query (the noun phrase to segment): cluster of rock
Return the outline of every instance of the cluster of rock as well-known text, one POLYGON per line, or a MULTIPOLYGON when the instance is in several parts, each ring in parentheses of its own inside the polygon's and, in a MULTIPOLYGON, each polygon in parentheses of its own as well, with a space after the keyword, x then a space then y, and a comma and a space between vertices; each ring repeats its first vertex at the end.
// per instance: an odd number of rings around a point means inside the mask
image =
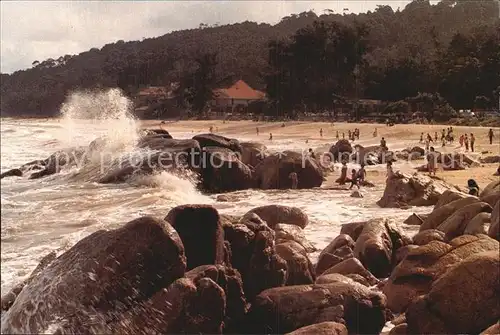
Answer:
POLYGON ((392 162, 397 160, 396 154, 388 149, 387 147, 377 146, 372 146, 364 147, 358 144, 353 147, 349 141, 345 139, 341 139, 331 146, 329 152, 334 161, 341 162, 353 162, 366 165, 373 165, 384 164, 388 162, 392 162))
POLYGON ((441 194, 432 213, 423 218, 413 215, 411 220, 421 224, 420 232, 412 238, 405 235, 394 221, 385 218, 344 224, 339 235, 320 253, 317 264, 313 265, 308 255, 316 249, 305 238, 303 230, 308 224, 308 216, 298 208, 275 205, 258 207, 239 217, 219 214, 213 207, 205 205, 186 205, 172 208, 163 221, 148 216, 136 219, 115 230, 101 230, 83 239, 58 257, 53 253, 44 258, 32 275, 2 298, 2 333, 41 333, 51 329, 60 333, 122 333, 131 334, 204 333, 373 334, 379 334, 388 320, 394 323, 391 334, 410 334, 481 333, 500 319, 499 291, 498 282, 500 278, 499 239, 500 182, 494 182, 484 189, 479 199, 450 189, 441 194))
MULTIPOLYGON (((297 152, 287 151, 271 155, 261 143, 243 142, 213 134, 199 134, 188 140, 174 139, 166 130, 147 130, 137 143, 137 151, 113 161, 111 165, 97 181, 101 183, 110 183, 123 182, 135 174, 149 174, 161 170, 180 172, 188 170, 198 174, 201 188, 207 191, 216 192, 232 191, 252 188, 269 189, 286 189, 292 187, 291 172, 298 173, 298 188, 312 188, 321 186, 323 179, 323 170, 318 161, 307 155, 297 152)), ((28 177, 34 179, 57 173, 63 167, 87 163, 89 157, 106 145, 106 138, 97 138, 86 148, 71 149, 61 153, 55 153, 45 160, 27 163, 20 168, 4 172, 1 177, 30 175, 28 177)))

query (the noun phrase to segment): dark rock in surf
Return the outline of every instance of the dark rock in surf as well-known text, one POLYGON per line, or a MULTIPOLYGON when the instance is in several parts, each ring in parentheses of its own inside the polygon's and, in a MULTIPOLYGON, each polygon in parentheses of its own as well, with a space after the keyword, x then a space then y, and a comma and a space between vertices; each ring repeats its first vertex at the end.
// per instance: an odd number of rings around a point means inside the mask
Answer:
POLYGON ((25 286, 10 309, 3 315, 2 332, 13 333, 40 333, 46 331, 49 326, 61 320, 65 320, 65 328, 70 332, 88 332, 95 319, 102 324, 138 303, 145 301, 180 277, 184 276, 186 264, 182 242, 173 228, 167 222, 149 217, 143 217, 132 221, 117 229, 108 231, 102 230, 85 237, 42 270, 30 283, 25 286))
POLYGON ((7 171, 1 174, 0 175, 0 179, 2 179, 6 177, 11 177, 15 176, 19 177, 23 176, 23 171, 22 173, 21 169, 16 168, 7 171))
POLYGON ((260 143, 254 142, 241 142, 242 153, 241 160, 244 164, 249 165, 247 166, 255 167, 267 157, 269 156, 266 146, 260 143))
POLYGON ((169 222, 175 229, 179 235, 183 243, 187 260, 187 270, 192 269, 202 265, 215 265, 224 263, 224 233, 217 210, 211 206, 207 205, 184 205, 172 208, 165 218, 165 221, 169 222))
POLYGON ((307 226, 308 222, 308 217, 300 208, 296 207, 287 206, 281 205, 267 205, 254 208, 245 214, 243 217, 244 218, 252 214, 256 214, 260 218, 266 222, 269 227, 275 229, 277 224, 282 223, 291 225, 295 225, 303 229, 307 226))
POLYGON ((254 174, 257 187, 263 189, 288 189, 292 188, 292 180, 289 175, 293 172, 297 173, 298 182, 297 189, 307 189, 321 186, 323 182, 323 171, 318 162, 309 156, 302 153, 290 151, 283 151, 285 152, 275 153, 267 157, 259 164, 255 168, 254 174))
POLYGON ((193 139, 197 141, 202 149, 206 147, 212 147, 225 148, 238 153, 241 154, 242 150, 240 142, 236 139, 233 139, 218 135, 214 134, 200 134, 194 136, 193 139))
POLYGON ((329 152, 332 155, 333 161, 340 162, 345 161, 349 161, 351 153, 353 152, 353 149, 349 141, 345 139, 338 140, 335 144, 330 147, 329 152))
POLYGON ((201 164, 200 168, 201 184, 204 190, 215 192, 225 192, 247 189, 254 186, 254 182, 251 169, 246 165, 240 161, 236 153, 228 149, 217 147, 203 147, 201 155, 201 164))

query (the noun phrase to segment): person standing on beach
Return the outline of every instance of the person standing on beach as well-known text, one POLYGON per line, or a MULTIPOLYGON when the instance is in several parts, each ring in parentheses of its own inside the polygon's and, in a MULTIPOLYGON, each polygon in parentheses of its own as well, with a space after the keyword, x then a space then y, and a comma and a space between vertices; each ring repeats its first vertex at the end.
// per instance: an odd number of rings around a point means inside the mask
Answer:
POLYGON ((350 141, 352 138, 352 134, 351 130, 348 130, 348 137, 350 141))
POLYGON ((461 147, 463 147, 464 143, 464 135, 462 134, 459 139, 460 148, 461 147))
POLYGON ((423 143, 424 143, 423 136, 424 133, 421 133, 420 137, 420 141, 418 142, 423 143))
POLYGON ((376 127, 373 133, 373 137, 377 137, 377 129, 376 127))
POLYGON ((270 134, 269 139, 271 142, 273 140, 273 136, 271 132, 270 134))
POLYGON ((321 139, 323 136, 323 130, 321 127, 319 132, 320 134, 321 139))
POLYGON ((290 178, 292 182, 291 189, 297 189, 298 185, 298 177, 296 172, 293 172, 289 174, 289 178, 290 178))
POLYGON ((436 143, 438 139, 438 134, 436 130, 435 135, 434 139, 436 143))
POLYGON ((429 175, 432 176, 432 174, 436 175, 436 159, 435 150, 433 146, 432 148, 431 146, 430 151, 427 155, 427 158, 429 175))
POLYGON ((260 128, 256 127, 256 134, 259 135, 259 129, 260 128))
POLYGON ((425 150, 426 152, 429 151, 430 146, 430 142, 428 137, 427 136, 425 143, 425 150))
POLYGON ((427 137, 428 142, 433 142, 432 136, 431 136, 428 132, 427 137))
POLYGON ((383 136, 380 142, 380 146, 383 148, 387 148, 386 143, 386 141, 384 137, 383 136))
POLYGON ((473 133, 471 133, 470 136, 470 142, 471 152, 475 152, 474 151, 475 138, 473 133))
POLYGON ((468 136, 469 135, 465 134, 464 141, 466 151, 469 151, 469 141, 468 136))
POLYGON ((339 137, 339 133, 337 129, 336 134, 336 138, 338 141, 339 137))
POLYGON ((494 134, 492 129, 490 128, 488 133, 489 141, 490 145, 491 145, 493 140, 494 134))
POLYGON ((442 129, 442 133, 441 138, 442 140, 446 138, 445 129, 442 129))
POLYGON ((387 164, 387 179, 388 179, 392 178, 394 174, 392 166, 392 161, 388 161, 387 164))
POLYGON ((346 181, 347 177, 347 164, 344 160, 342 163, 341 174, 339 178, 337 181, 340 185, 344 185, 346 181))
POLYGON ((209 131, 211 133, 213 133, 213 126, 210 126, 209 131))
POLYGON ((353 186, 357 186, 359 190, 359 185, 357 179, 357 173, 355 169, 352 169, 351 174, 351 186, 350 184, 349 190, 352 189, 353 186))
POLYGON ((360 185, 362 185, 364 183, 366 176, 365 163, 361 164, 361 168, 358 170, 357 175, 358 180, 360 185))
POLYGON ((342 139, 345 139, 345 133, 343 131, 342 135, 342 139))

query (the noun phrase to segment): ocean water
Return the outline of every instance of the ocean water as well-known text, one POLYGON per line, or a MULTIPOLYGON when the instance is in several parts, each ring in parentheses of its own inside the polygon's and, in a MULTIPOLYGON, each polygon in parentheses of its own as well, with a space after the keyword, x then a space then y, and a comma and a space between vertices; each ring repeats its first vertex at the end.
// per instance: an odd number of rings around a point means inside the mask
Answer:
MULTIPOLYGON (((184 204, 212 204, 222 213, 240 215, 257 206, 272 204, 280 204, 300 207, 309 217, 310 223, 305 230, 306 237, 320 250, 339 234, 341 224, 383 216, 404 219, 413 212, 422 213, 430 212, 430 208, 403 210, 377 208, 375 203, 382 195, 383 185, 369 190, 362 199, 349 198, 350 192, 330 189, 326 186, 318 189, 277 191, 249 190, 229 193, 230 202, 216 202, 217 194, 202 194, 194 185, 194 181, 165 172, 156 175, 135 178, 126 183, 105 185, 94 182, 92 178, 93 170, 83 171, 73 168, 45 178, 34 180, 18 177, 1 179, 1 289, 3 294, 30 274, 43 256, 54 250, 62 253, 88 234, 100 229, 112 229, 140 216, 149 215, 164 218, 172 207, 184 204)), ((55 151, 75 146, 87 146, 93 140, 101 136, 108 138, 107 146, 101 150, 127 153, 133 148, 138 138, 138 122, 130 116, 130 102, 116 90, 98 93, 78 93, 70 96, 61 109, 61 116, 57 119, 1 119, 1 172, 37 159, 44 159, 55 151)), ((269 146, 270 150, 301 150, 316 143, 303 144, 291 139, 282 139, 269 146)), ((171 131, 173 138, 190 138, 195 134, 191 132, 171 131)), ((252 139, 249 134, 240 138, 244 140, 252 139)), ((310 255, 314 262, 318 253, 310 255)), ((416 228, 407 226, 410 232, 416 228)))

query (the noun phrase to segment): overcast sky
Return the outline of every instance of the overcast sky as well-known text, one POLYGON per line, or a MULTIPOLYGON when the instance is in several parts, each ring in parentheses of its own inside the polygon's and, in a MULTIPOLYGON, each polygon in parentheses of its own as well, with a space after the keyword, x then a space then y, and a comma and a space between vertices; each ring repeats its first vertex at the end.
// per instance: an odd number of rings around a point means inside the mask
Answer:
POLYGON ((330 9, 337 13, 342 13, 344 8, 348 8, 349 12, 357 13, 375 9, 377 5, 388 4, 395 9, 404 7, 409 1, 393 1, 381 0, 365 1, 361 0, 349 1, 240 1, 132 1, 122 2, 86 1, 1 1, 1 72, 8 73, 29 67, 34 60, 42 61, 48 58, 55 58, 67 54, 77 54, 93 47, 99 48, 108 43, 120 40, 137 40, 142 38, 159 36, 174 30, 198 27, 200 23, 223 24, 245 21, 276 23, 284 16, 313 9, 318 14, 322 14, 324 9, 330 9))

